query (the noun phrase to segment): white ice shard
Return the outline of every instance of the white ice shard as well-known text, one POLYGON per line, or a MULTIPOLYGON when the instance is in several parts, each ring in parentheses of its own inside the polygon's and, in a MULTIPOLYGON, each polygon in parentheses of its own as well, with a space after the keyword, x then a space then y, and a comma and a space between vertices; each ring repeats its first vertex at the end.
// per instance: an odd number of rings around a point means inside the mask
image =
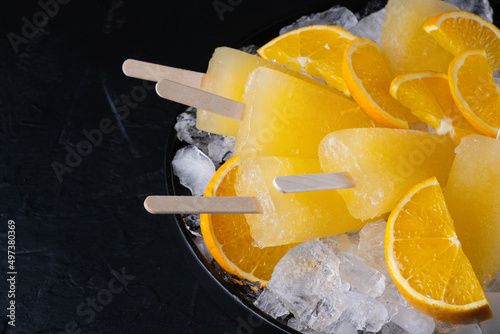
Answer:
POLYGON ((347 30, 351 29, 358 21, 354 13, 347 8, 337 5, 323 12, 317 13, 299 18, 299 19, 290 25, 283 27, 280 31, 280 35, 296 29, 312 25, 335 25, 343 28, 347 30))
POLYGON ((383 24, 385 16, 385 7, 363 18, 353 27, 349 31, 358 37, 368 38, 375 41, 379 46, 381 37, 383 24))
POLYGON ((172 162, 173 172, 179 179, 180 183, 191 191, 192 195, 197 196, 203 195, 205 189, 215 172, 215 167, 211 159, 195 146, 190 145, 180 149, 176 153, 172 162))
POLYGON ((456 6, 461 10, 468 11, 480 16, 489 22, 493 22, 493 10, 488 0, 444 0, 447 2, 456 6))
POLYGON ((339 275, 339 260, 335 255, 325 244, 318 240, 303 243, 289 250, 276 266, 269 282, 266 287, 287 306, 296 318, 312 329, 321 331, 336 322, 347 306, 345 293, 349 288, 349 284, 342 282, 339 275))

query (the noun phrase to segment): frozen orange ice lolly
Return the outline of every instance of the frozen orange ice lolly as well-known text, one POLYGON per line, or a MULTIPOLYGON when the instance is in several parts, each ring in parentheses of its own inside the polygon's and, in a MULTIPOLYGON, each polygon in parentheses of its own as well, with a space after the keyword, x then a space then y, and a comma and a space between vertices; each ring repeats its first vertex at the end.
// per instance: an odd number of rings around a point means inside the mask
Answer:
POLYGON ((296 243, 346 232, 360 228, 364 225, 363 221, 354 218, 350 215, 342 198, 336 190, 332 190, 287 194, 283 194, 277 191, 272 183, 275 176, 315 173, 322 173, 318 159, 306 159, 287 157, 256 157, 246 159, 241 161, 235 183, 235 188, 237 196, 256 196, 262 208, 262 214, 246 214, 246 219, 249 225, 251 234, 258 246, 265 247, 296 243))
POLYGON ((453 55, 440 46, 431 36, 426 33, 422 27, 427 20, 436 15, 449 11, 457 10, 458 8, 444 1, 438 0, 389 0, 385 8, 386 12, 382 30, 380 50, 387 64, 393 75, 397 75, 409 72, 429 70, 440 72, 446 72, 449 64, 453 57, 453 55))
POLYGON ((496 274, 500 269, 500 140, 478 135, 471 135, 463 138, 457 149, 456 157, 451 169, 445 193, 446 198, 449 209, 455 223, 456 232, 464 250, 467 255, 480 282, 485 286, 496 274))
POLYGON ((455 155, 453 142, 447 137, 420 131, 382 128, 375 129, 351 129, 334 132, 325 137, 319 147, 319 155, 321 166, 324 172, 348 172, 354 180, 356 188, 337 190, 344 199, 351 214, 355 217, 361 219, 369 219, 391 211, 397 202, 412 186, 435 175, 441 184, 445 184, 455 155))
POLYGON ((317 149, 320 142, 326 134, 336 130, 359 127, 372 127, 377 126, 375 121, 364 112, 354 101, 338 91, 323 85, 317 85, 269 68, 257 68, 249 77, 243 98, 243 102, 245 106, 236 141, 235 151, 242 159, 251 156, 280 156, 310 158, 318 158, 317 149))
MULTIPOLYGON (((201 84, 202 90, 240 102, 242 101, 246 83, 249 76, 256 68, 261 67, 271 68, 297 77, 318 85, 325 85, 298 72, 276 63, 242 51, 226 47, 220 47, 215 50, 210 62, 206 73, 203 77, 201 84)), ((197 128, 204 131, 214 133, 231 136, 236 136, 239 122, 230 118, 200 109, 197 112, 197 128)))

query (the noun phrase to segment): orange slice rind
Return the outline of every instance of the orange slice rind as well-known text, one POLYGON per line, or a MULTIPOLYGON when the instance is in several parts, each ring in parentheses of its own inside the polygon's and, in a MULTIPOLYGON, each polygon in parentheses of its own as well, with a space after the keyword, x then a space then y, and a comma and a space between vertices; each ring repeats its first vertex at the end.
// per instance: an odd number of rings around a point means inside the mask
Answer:
POLYGON ((463 251, 455 232, 453 221, 447 209, 443 194, 436 178, 432 177, 416 185, 406 193, 391 212, 388 221, 385 239, 385 247, 386 261, 390 274, 399 290, 408 302, 414 307, 423 313, 435 319, 455 324, 471 324, 491 318, 492 313, 480 284, 467 257, 463 251))

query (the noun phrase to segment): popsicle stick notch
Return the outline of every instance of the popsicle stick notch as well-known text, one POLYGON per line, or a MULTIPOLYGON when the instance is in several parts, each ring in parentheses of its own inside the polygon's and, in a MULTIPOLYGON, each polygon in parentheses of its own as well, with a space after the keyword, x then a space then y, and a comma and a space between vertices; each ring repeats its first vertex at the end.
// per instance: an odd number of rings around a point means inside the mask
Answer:
POLYGON ((277 190, 283 193, 293 193, 328 190, 352 188, 355 187, 354 181, 348 173, 342 172, 337 173, 306 174, 299 175, 281 176, 274 178, 273 183, 277 190))
POLYGON ((213 197, 191 196, 148 196, 144 202, 144 206, 147 211, 153 214, 198 214, 202 213, 213 214, 219 213, 236 214, 255 214, 262 213, 262 209, 256 197, 239 197, 231 196, 213 197))
POLYGON ((227 98, 192 87, 167 79, 161 79, 156 86, 156 90, 159 96, 166 99, 193 107, 199 108, 239 121, 241 121, 245 104, 227 98))
POLYGON ((122 69, 125 75, 129 77, 151 81, 157 82, 163 79, 166 79, 186 85, 191 87, 200 89, 202 81, 205 75, 204 73, 181 69, 147 62, 132 59, 128 59, 122 64, 122 69))

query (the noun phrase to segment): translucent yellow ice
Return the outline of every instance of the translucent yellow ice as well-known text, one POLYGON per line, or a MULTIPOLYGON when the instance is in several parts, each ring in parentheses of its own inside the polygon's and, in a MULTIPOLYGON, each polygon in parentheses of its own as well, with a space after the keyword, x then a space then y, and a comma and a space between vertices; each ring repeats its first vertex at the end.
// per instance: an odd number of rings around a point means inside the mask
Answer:
POLYGON ((319 148, 319 155, 322 168, 325 172, 337 172, 346 171, 352 176, 356 184, 356 188, 339 190, 346 203, 350 213, 355 217, 361 219, 369 219, 391 211, 397 202, 412 186, 435 175, 441 184, 445 184, 454 158, 454 145, 449 137, 418 131, 381 128, 376 129, 351 129, 334 132, 325 137, 319 148))
POLYGON ((245 105, 244 115, 237 134, 235 151, 243 159, 249 156, 286 156, 308 158, 317 158, 317 149, 320 142, 326 134, 341 129, 359 127, 374 127, 375 123, 354 101, 338 91, 323 85, 316 85, 281 72, 265 68, 259 68, 250 75, 245 90, 243 101, 245 105))
MULTIPOLYGON (((215 50, 210 62, 206 73, 202 81, 201 88, 206 91, 240 102, 242 101, 245 84, 252 71, 259 67, 266 67, 285 72, 290 75, 294 75, 304 80, 308 80, 312 83, 316 83, 316 81, 304 75, 273 62, 242 51, 226 47, 220 47, 215 50)), ((231 136, 236 136, 239 122, 235 120, 203 110, 198 110, 197 115, 197 128, 204 131, 214 133, 231 136)), ((318 85, 322 84, 317 82, 318 85)))
POLYGON ((350 215, 342 198, 336 190, 285 194, 278 192, 272 182, 275 176, 321 172, 318 159, 308 159, 276 157, 257 157, 241 161, 235 183, 235 189, 238 196, 256 196, 263 209, 263 214, 251 214, 245 215, 250 228, 251 234, 258 246, 264 247, 303 242, 311 239, 324 237, 357 229, 365 225, 362 221, 354 218, 350 215))
POLYGON ((441 72, 447 72, 449 62, 453 59, 453 55, 444 49, 428 34, 423 30, 422 26, 429 18, 447 11, 457 10, 457 7, 440 0, 390 0, 386 6, 386 13, 382 32, 380 50, 385 60, 393 75, 397 75, 408 72, 415 71, 431 70, 441 72))
POLYGON ((478 278, 484 287, 491 280, 500 269, 500 141, 482 135, 471 135, 463 138, 457 150, 457 154, 450 173, 445 193, 449 210, 455 223, 456 232, 464 250, 469 259, 478 278))

